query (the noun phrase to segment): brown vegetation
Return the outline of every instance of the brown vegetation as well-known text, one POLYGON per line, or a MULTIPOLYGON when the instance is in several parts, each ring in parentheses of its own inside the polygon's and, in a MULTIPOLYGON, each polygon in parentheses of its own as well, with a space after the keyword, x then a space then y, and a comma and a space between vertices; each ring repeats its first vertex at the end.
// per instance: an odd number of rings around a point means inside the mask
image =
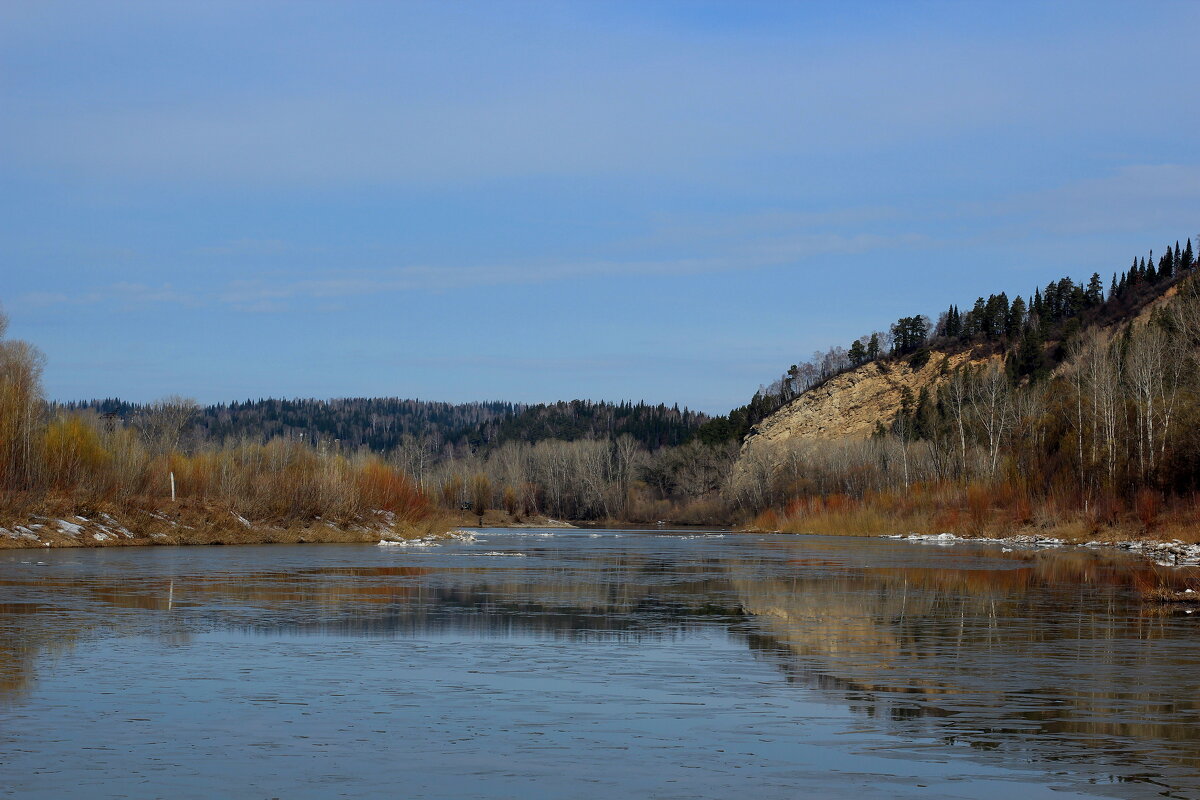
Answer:
MULTIPOLYGON (((951 532, 965 535, 1010 534, 1026 529, 1072 539, 1144 536, 1195 541, 1200 534, 1200 320, 1200 286, 1190 277, 1165 301, 1122 326, 1086 329, 1060 345, 1067 357, 1049 379, 1014 383, 998 360, 977 363, 967 360, 931 374, 925 384, 908 388, 895 409, 881 383, 874 393, 879 422, 873 435, 816 436, 805 431, 830 429, 831 423, 804 419, 829 405, 833 417, 840 404, 817 397, 805 405, 803 396, 760 427, 765 433, 747 439, 726 495, 751 516, 771 513, 754 521, 758 528, 850 533, 951 532)), ((869 377, 847 373, 821 387, 822 394, 840 380, 851 393, 869 377)), ((857 371, 879 369, 874 363, 857 371)))
MULTIPOLYGON (((437 513, 423 491, 399 469, 370 452, 350 454, 320 450, 296 441, 276 438, 265 442, 184 447, 180 436, 196 404, 174 397, 153 405, 130 426, 85 411, 48 418, 40 386, 41 356, 27 343, 0 340, 0 516, 7 527, 39 525, 38 518, 50 520, 106 515, 134 534, 111 537, 113 541, 133 543, 157 533, 157 542, 204 543, 244 541, 378 541, 382 519, 388 530, 422 532, 436 523, 437 513)), ((21 536, 0 537, 4 546, 108 542, 109 536, 79 538, 43 524, 36 542, 21 536)))

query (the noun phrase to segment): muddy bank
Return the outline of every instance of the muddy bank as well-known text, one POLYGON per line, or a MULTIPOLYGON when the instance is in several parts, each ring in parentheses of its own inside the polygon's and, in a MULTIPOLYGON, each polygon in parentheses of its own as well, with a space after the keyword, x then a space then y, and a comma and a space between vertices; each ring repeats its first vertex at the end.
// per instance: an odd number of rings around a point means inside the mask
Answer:
POLYGON ((382 541, 412 541, 454 536, 457 529, 468 527, 574 528, 570 523, 541 516, 514 518, 500 512, 489 512, 480 519, 478 515, 442 514, 415 523, 400 519, 389 511, 378 511, 354 520, 313 519, 304 521, 251 520, 233 511, 200 504, 179 503, 173 506, 125 509, 42 509, 40 513, 0 516, 0 548, 95 547, 164 545, 220 545, 293 543, 378 543, 382 541))
POLYGON ((455 522, 442 518, 433 518, 416 523, 400 520, 391 512, 379 511, 359 519, 331 521, 319 518, 301 522, 250 520, 234 512, 216 509, 180 506, 166 509, 92 510, 86 512, 32 514, 0 521, 0 549, 169 545, 223 545, 289 543, 377 543, 383 540, 401 541, 450 535, 455 522))

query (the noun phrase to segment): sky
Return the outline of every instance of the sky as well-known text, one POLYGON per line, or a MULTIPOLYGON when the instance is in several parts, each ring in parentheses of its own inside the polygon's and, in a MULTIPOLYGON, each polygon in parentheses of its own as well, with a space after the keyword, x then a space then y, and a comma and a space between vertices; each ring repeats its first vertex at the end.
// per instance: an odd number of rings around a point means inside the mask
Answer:
POLYGON ((1110 275, 1147 251, 1200 234, 1200 2, 633 2, 61 2, 0 3, 0 304, 11 319, 9 337, 30 340, 46 354, 45 389, 51 399, 193 397, 205 403, 264 397, 396 396, 449 401, 646 400, 724 414, 799 360, 915 313, 930 314, 996 291, 1025 295, 1060 276, 1110 275))

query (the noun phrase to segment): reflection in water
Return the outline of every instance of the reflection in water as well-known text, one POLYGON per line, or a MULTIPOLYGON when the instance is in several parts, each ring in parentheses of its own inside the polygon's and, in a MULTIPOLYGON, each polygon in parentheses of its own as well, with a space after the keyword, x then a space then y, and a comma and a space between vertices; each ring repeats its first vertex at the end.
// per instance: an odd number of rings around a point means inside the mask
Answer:
POLYGON ((588 642, 649 643, 721 634, 778 671, 786 681, 853 712, 862 724, 907 741, 926 738, 949 752, 966 745, 977 759, 1010 766, 1030 762, 1064 765, 1081 780, 1126 782, 1119 792, 1200 797, 1200 647, 1193 618, 1142 604, 1138 590, 1157 585, 1180 587, 1196 575, 1091 552, 1001 552, 995 547, 963 545, 941 550, 905 542, 809 537, 681 537, 661 534, 591 535, 486 532, 486 541, 404 552, 348 546, 38 553, 44 563, 6 554, 0 562, 0 697, 14 709, 38 694, 37 677, 62 654, 83 641, 144 641, 147 648, 214 634, 262 639, 521 639, 561 643, 586 660, 588 642))

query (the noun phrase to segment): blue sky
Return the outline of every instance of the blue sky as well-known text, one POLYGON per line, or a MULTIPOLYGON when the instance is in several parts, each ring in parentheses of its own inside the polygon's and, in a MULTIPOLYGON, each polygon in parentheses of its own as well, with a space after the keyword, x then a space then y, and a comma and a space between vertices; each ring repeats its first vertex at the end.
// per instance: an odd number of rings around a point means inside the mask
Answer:
POLYGON ((702 3, 261 3, 9 3, 0 7, 0 300, 12 321, 10 333, 46 351, 46 393, 59 400, 112 396, 145 401, 176 392, 207 402, 267 396, 399 396, 446 400, 646 399, 724 413, 801 358, 914 313, 929 313, 997 290, 1023 294, 1062 275, 1110 274, 1150 248, 1200 233, 1200 87, 1195 68, 1200 2, 702 3))

